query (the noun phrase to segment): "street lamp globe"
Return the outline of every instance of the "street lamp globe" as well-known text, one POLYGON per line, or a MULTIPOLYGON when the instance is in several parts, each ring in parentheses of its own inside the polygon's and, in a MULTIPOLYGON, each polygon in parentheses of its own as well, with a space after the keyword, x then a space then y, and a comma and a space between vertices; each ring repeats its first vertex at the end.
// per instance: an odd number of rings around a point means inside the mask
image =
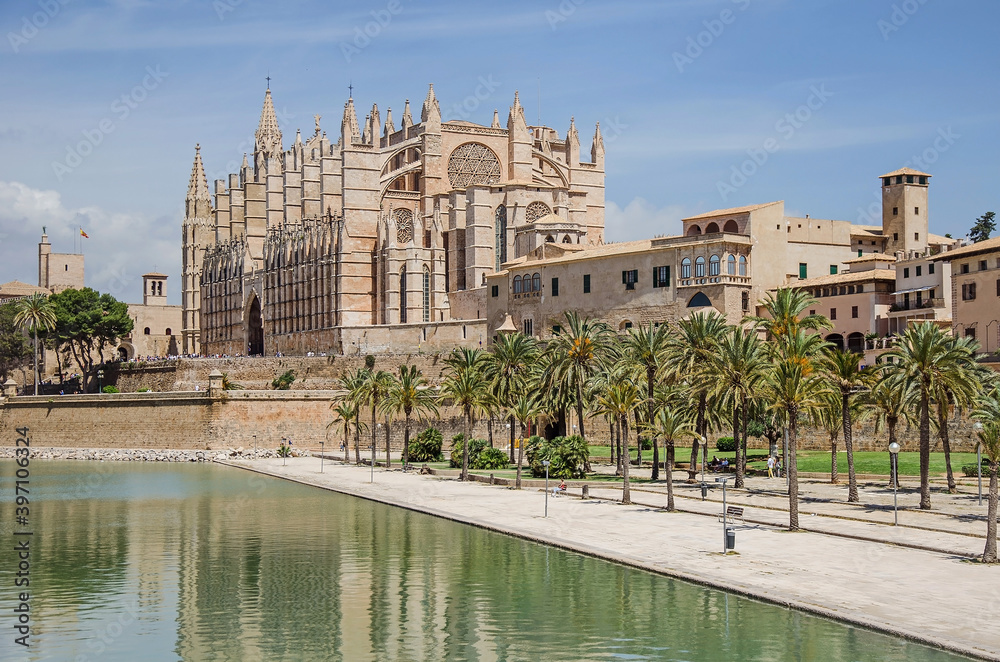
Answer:
POLYGON ((900 446, 897 442, 892 442, 889 446, 889 452, 893 454, 897 454, 900 450, 900 446))

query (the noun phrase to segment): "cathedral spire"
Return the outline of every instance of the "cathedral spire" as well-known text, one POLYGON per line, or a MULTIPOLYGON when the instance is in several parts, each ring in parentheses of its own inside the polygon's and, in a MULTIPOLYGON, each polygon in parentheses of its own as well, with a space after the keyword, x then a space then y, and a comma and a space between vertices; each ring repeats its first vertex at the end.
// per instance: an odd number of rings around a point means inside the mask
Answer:
POLYGON ((361 135, 354 106, 353 98, 349 98, 345 105, 345 109, 342 124, 342 143, 345 147, 351 144, 360 142, 361 135))
POLYGON ((275 113, 270 88, 266 92, 259 125, 255 137, 254 163, 257 176, 268 174, 280 174, 283 150, 281 133, 275 113))
POLYGON ((386 121, 384 127, 384 137, 388 139, 391 134, 395 132, 395 128, 394 126, 391 107, 387 108, 387 112, 386 121))
POLYGON ((566 140, 566 146, 567 164, 574 167, 579 165, 580 147, 579 133, 575 125, 575 117, 571 117, 570 125, 567 131, 566 140))
POLYGON ((498 129, 502 128, 499 120, 498 109, 494 109, 494 113, 491 128, 498 129))
POLYGON ((187 198, 189 201, 198 200, 210 200, 210 195, 203 163, 200 154, 200 144, 196 144, 196 154, 194 160, 187 193, 187 198))
POLYGON ((413 125, 413 120, 410 107, 410 103, 409 99, 406 99, 403 113, 402 118, 402 123, 401 125, 404 130, 408 128, 413 125))
POLYGON ((433 84, 430 84, 427 96, 422 107, 421 116, 421 121, 426 122, 436 120, 440 122, 441 117, 439 104, 434 92, 433 84))
POLYGON ((591 152, 592 158, 592 162, 596 164, 600 161, 602 164, 605 154, 605 150, 599 122, 597 122, 591 152))
POLYGON ((371 112, 371 128, 368 142, 371 144, 376 144, 381 126, 380 114, 378 109, 377 104, 373 104, 371 112))

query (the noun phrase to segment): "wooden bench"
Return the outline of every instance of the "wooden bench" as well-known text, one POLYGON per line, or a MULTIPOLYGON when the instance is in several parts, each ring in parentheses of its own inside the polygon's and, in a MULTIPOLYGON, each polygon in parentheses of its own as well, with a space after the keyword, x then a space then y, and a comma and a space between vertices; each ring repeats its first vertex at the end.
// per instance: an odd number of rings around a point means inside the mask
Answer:
POLYGON ((730 523, 735 524, 735 520, 738 518, 740 522, 745 524, 744 517, 744 508, 736 506, 727 506, 724 516, 720 513, 719 518, 720 523, 725 519, 725 523, 729 524, 730 523))

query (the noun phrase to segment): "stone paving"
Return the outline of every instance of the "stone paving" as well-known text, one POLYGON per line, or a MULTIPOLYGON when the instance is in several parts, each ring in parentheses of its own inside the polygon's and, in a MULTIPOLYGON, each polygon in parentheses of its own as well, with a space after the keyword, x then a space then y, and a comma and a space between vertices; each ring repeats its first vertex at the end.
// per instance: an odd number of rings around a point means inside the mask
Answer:
MULTIPOLYGON (((621 488, 591 486, 591 493, 602 498, 583 500, 570 495, 549 497, 549 518, 542 517, 544 494, 536 488, 523 491, 378 468, 372 485, 368 468, 327 461, 321 474, 319 458, 290 458, 285 467, 278 458, 226 463, 503 532, 869 627, 985 659, 1000 660, 1000 621, 991 617, 1000 607, 1000 568, 969 562, 968 557, 982 553, 984 521, 962 522, 975 513, 918 513, 908 509, 900 513, 903 526, 891 527, 891 510, 835 503, 834 497, 846 498, 846 486, 803 485, 804 496, 818 501, 803 503, 801 522, 810 531, 788 533, 787 514, 779 506, 788 497, 780 493, 781 481, 754 478, 743 493, 731 492, 733 502, 746 504, 746 524, 736 524, 736 553, 722 554, 724 527, 718 520, 722 490, 712 489, 712 501, 701 502, 699 487, 677 482, 677 506, 687 512, 668 513, 662 510, 664 484, 635 485, 632 507, 613 502, 621 488), (933 522, 935 531, 914 527, 933 522), (845 513, 863 518, 843 519, 845 513)), ((935 506, 965 510, 968 494, 951 498, 935 493, 935 506)), ((881 499, 880 486, 864 487, 861 499, 881 499)), ((915 505, 915 495, 906 493, 907 505, 915 505)))

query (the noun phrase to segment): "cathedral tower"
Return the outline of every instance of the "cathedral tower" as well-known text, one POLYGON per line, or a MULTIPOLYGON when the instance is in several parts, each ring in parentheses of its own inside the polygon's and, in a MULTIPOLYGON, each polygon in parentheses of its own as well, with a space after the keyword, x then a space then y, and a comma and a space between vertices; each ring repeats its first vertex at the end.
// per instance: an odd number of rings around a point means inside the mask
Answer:
POLYGON ((205 248, 215 242, 215 233, 212 204, 204 168, 200 154, 200 145, 196 145, 196 153, 189 182, 185 205, 185 217, 182 228, 182 242, 183 248, 182 263, 183 354, 200 354, 200 280, 205 248))

